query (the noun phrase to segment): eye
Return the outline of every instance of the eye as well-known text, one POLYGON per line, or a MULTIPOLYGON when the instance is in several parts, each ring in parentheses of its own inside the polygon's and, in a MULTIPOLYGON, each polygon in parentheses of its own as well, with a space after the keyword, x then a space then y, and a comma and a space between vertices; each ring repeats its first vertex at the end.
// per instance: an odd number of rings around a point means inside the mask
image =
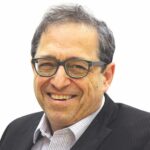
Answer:
POLYGON ((38 65, 38 69, 42 71, 46 71, 51 70, 57 67, 56 66, 54 63, 50 62, 45 62, 43 63, 39 63, 38 65))
POLYGON ((89 68, 85 68, 87 67, 82 65, 76 64, 69 66, 69 68, 76 69, 87 70, 89 68))
POLYGON ((54 64, 50 63, 43 63, 38 65, 40 67, 52 66, 53 68, 54 64))
POLYGON ((78 72, 87 71, 89 67, 87 62, 83 60, 69 60, 66 64, 66 65, 69 70, 70 71, 75 72, 73 71, 78 72))

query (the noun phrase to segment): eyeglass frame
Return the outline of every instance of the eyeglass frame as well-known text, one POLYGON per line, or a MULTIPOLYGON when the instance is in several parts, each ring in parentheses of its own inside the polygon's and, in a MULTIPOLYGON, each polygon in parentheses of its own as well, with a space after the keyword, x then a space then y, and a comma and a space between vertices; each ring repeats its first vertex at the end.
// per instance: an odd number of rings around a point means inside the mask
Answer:
POLYGON ((33 58, 31 59, 31 63, 32 63, 37 74, 42 77, 50 77, 54 76, 57 72, 59 67, 62 66, 63 66, 64 69, 66 74, 71 78, 77 79, 82 78, 88 75, 89 72, 91 67, 96 66, 102 67, 102 70, 104 70, 104 69, 107 65, 108 64, 102 61, 91 61, 83 59, 78 57, 74 57, 67 59, 63 61, 60 61, 53 57, 40 57, 38 58, 33 58), (71 61, 69 60, 74 60, 85 61, 88 65, 87 73, 83 76, 78 77, 72 76, 68 73, 68 69, 67 69, 65 64, 67 61, 71 61), (36 64, 38 60, 41 60, 39 59, 46 60, 52 59, 56 60, 57 66, 56 71, 50 76, 46 76, 45 74, 45 76, 40 74, 37 69, 35 65, 36 64))

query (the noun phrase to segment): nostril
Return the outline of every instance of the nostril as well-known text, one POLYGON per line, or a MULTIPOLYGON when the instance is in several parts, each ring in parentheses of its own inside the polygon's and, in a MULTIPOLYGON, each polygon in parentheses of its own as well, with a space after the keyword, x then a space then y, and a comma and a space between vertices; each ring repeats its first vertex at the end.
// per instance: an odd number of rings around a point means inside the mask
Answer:
POLYGON ((56 75, 50 79, 50 83, 55 89, 59 90, 63 89, 67 87, 71 84, 71 82, 69 78, 63 75, 57 75, 59 74, 56 75))

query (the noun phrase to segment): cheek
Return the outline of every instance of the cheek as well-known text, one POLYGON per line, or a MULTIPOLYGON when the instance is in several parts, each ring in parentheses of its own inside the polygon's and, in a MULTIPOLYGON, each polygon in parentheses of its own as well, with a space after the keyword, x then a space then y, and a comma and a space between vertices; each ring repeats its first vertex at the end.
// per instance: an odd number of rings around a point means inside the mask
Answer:
POLYGON ((94 107, 96 106, 94 105, 99 105, 100 100, 104 93, 103 86, 103 77, 104 76, 100 75, 95 76, 97 75, 93 76, 95 77, 91 76, 89 77, 87 83, 86 91, 85 95, 89 102, 88 103, 92 105, 94 107))
POLYGON ((100 73, 100 75, 94 75, 94 77, 91 73, 91 77, 90 75, 88 80, 90 80, 88 82, 90 83, 91 87, 92 88, 96 90, 100 89, 101 86, 102 88, 103 82, 103 77, 100 73))
POLYGON ((96 78, 93 78, 92 83, 94 88, 100 92, 101 90, 102 92, 103 86, 103 76, 101 75, 96 78))
POLYGON ((83 98, 84 96, 84 101, 86 96, 87 98, 85 99, 89 99, 93 98, 91 99, 95 98, 94 99, 98 97, 100 94, 101 92, 102 94, 102 85, 103 81, 101 76, 92 76, 93 75, 86 77, 87 78, 83 78, 82 80, 77 80, 76 83, 80 88, 81 89, 83 94, 82 96, 83 98))
POLYGON ((38 99, 42 96, 42 90, 44 86, 44 85, 46 82, 47 81, 46 78, 41 77, 37 76, 35 76, 34 81, 34 86, 35 94, 38 99))

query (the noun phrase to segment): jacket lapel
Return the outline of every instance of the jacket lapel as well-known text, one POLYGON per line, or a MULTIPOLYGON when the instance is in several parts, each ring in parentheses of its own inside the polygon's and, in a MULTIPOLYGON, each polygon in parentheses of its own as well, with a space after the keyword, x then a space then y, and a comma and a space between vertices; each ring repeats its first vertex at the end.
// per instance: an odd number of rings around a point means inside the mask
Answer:
POLYGON ((15 144, 17 145, 15 150, 31 150, 33 143, 33 135, 36 128, 43 114, 44 113, 39 113, 38 115, 34 116, 34 117, 31 121, 31 122, 27 124, 25 128, 22 128, 26 130, 24 132, 22 129, 22 140, 18 140, 21 142, 15 144))
POLYGON ((85 132, 76 143, 72 148, 71 150, 95 150, 100 146, 107 136, 109 136, 112 130, 108 126, 109 123, 116 118, 118 108, 116 104, 112 102, 112 101, 105 93, 105 103, 101 111, 100 112, 93 121, 85 132))

